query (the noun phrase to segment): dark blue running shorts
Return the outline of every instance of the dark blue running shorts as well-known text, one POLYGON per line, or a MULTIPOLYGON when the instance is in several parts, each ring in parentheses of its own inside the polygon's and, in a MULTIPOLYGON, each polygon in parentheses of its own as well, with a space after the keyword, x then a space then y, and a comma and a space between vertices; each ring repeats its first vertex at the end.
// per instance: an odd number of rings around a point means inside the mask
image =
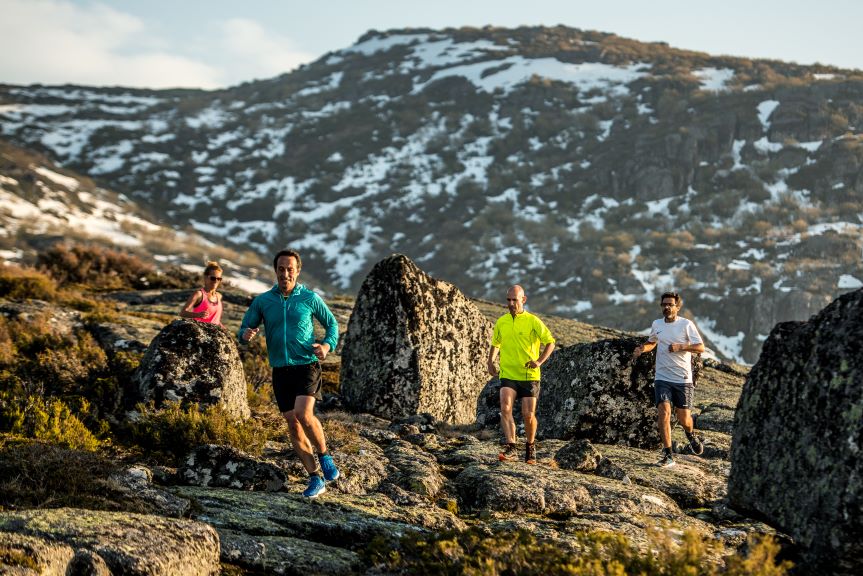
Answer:
POLYGON ((692 405, 693 393, 694 387, 692 383, 676 383, 663 380, 655 380, 654 397, 656 406, 663 402, 670 402, 675 408, 690 409, 692 405))

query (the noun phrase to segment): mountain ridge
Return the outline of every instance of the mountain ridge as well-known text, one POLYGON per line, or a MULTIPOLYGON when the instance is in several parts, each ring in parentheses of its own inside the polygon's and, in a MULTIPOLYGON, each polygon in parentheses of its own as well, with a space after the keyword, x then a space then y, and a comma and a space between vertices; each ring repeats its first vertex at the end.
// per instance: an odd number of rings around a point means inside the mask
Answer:
POLYGON ((689 312, 722 358, 753 363, 768 332, 778 320, 802 320, 863 279, 861 225, 863 210, 862 71, 713 55, 564 27, 410 29, 366 33, 352 46, 329 54, 288 74, 219 91, 136 91, 0 86, 0 136, 22 146, 44 149, 60 162, 144 203, 168 222, 264 254, 289 244, 302 250, 307 269, 338 291, 354 291, 373 263, 395 251, 405 253, 433 275, 451 281, 473 297, 496 299, 510 283, 524 282, 534 309, 628 330, 643 330, 658 313, 653 304, 661 289, 681 289, 689 312))

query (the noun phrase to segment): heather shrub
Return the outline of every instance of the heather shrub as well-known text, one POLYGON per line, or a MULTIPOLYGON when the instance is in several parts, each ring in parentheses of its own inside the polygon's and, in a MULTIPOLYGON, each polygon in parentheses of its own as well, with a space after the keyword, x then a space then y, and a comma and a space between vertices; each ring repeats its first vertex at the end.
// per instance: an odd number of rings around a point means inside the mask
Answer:
POLYGON ((150 512, 147 504, 120 488, 109 477, 119 471, 117 464, 94 452, 72 450, 48 443, 7 439, 0 440, 0 508, 17 508, 21 509, 38 508, 71 507, 102 510, 145 512, 150 512))
POLYGON ((0 297, 12 300, 37 299, 52 301, 56 297, 55 283, 44 274, 35 270, 0 264, 0 297))
POLYGON ((141 416, 135 421, 129 423, 122 432, 130 442, 145 451, 175 464, 194 449, 201 445, 208 444, 228 445, 252 455, 260 455, 266 442, 273 434, 255 419, 239 421, 226 414, 219 406, 210 406, 202 411, 195 406, 189 406, 184 409, 179 403, 171 403, 158 411, 140 404, 137 408, 141 416))
POLYGON ((0 395, 0 429, 13 434, 72 449, 86 451, 95 451, 99 446, 100 442, 62 400, 55 398, 45 398, 38 396, 30 396, 23 399, 7 390, 1 390, 0 395))
POLYGON ((164 274, 159 272, 150 264, 146 263, 137 256, 96 246, 62 244, 58 243, 38 255, 37 265, 62 285, 85 285, 89 289, 98 291, 155 288, 174 288, 185 287, 197 281, 197 276, 176 267, 171 267, 164 274))
POLYGON ((386 573, 477 575, 517 574, 527 576, 621 576, 625 574, 638 574, 644 576, 778 576, 788 573, 791 563, 776 560, 780 548, 772 539, 750 540, 746 556, 727 555, 721 542, 704 538, 687 529, 680 540, 676 540, 670 527, 648 531, 650 551, 642 551, 623 535, 604 532, 583 532, 575 535, 574 550, 567 550, 554 543, 539 539, 526 530, 487 533, 484 529, 475 527, 462 532, 448 532, 431 535, 411 532, 401 538, 398 546, 393 547, 387 539, 378 536, 363 553, 368 561, 383 568, 386 573))

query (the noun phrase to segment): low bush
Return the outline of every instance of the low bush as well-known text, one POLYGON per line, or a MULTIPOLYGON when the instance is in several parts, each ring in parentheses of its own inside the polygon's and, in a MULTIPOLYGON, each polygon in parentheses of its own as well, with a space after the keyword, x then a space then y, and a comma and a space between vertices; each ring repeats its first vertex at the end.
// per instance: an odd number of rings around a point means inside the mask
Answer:
POLYGON ((176 267, 169 267, 165 273, 158 272, 154 266, 143 261, 137 256, 97 246, 78 244, 70 245, 58 243, 38 255, 37 265, 63 286, 74 285, 85 285, 87 289, 96 291, 156 288, 176 288, 185 287, 196 282, 198 278, 193 274, 176 267))
POLYGON ((77 451, 46 443, 7 438, 0 441, 0 508, 39 508, 72 507, 101 510, 150 512, 148 505, 120 488, 108 478, 119 470, 118 465, 97 453, 77 451))
POLYGON ((228 445, 252 455, 261 455, 265 442, 274 434, 255 419, 239 421, 228 415, 219 406, 211 406, 202 411, 193 405, 184 408, 178 403, 170 403, 159 411, 142 405, 137 406, 140 416, 137 420, 126 425, 122 432, 130 442, 159 459, 165 459, 175 465, 190 452, 201 445, 208 444, 228 445))
POLYGON ((40 396, 30 396, 22 398, 7 390, 2 390, 0 394, 0 430, 25 437, 72 449, 86 451, 95 451, 99 446, 100 442, 71 409, 63 401, 56 398, 44 398, 40 396))
POLYGON ((779 546, 770 538, 750 541, 747 555, 726 554, 721 542, 702 538, 691 530, 686 530, 678 542, 671 527, 648 531, 650 551, 641 551, 623 535, 604 532, 577 533, 574 538, 574 551, 563 549, 557 544, 539 539, 526 530, 489 533, 481 528, 471 528, 463 532, 450 532, 433 535, 412 533, 403 536, 395 549, 383 538, 376 539, 364 552, 366 560, 390 573, 461 575, 487 575, 510 574, 545 576, 620 576, 626 574, 638 574, 644 576, 778 576, 788 573, 790 562, 777 560, 779 546))
POLYGON ((12 300, 38 299, 50 301, 54 300, 56 296, 55 282, 46 275, 35 270, 0 264, 0 297, 12 300))

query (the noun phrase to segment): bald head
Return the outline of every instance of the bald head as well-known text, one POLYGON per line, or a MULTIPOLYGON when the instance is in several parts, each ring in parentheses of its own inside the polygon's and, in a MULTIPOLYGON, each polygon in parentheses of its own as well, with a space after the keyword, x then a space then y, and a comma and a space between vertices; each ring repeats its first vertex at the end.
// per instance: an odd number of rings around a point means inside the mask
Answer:
POLYGON ((519 285, 513 285, 507 292, 507 306, 510 313, 514 316, 523 312, 526 299, 523 288, 519 285))

